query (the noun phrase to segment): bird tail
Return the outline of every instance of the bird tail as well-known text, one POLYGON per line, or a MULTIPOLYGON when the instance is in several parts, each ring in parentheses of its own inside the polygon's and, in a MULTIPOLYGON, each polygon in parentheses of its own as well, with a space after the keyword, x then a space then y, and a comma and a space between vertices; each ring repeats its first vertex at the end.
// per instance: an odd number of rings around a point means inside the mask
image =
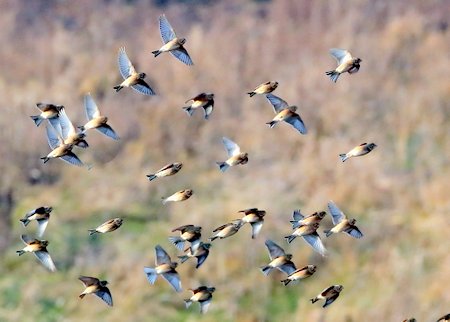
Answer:
POLYGON ((167 239, 169 239, 169 241, 175 245, 177 249, 179 249, 181 251, 183 250, 184 244, 185 241, 182 238, 174 236, 171 236, 167 239))
POLYGON ((79 295, 79 298, 82 299, 84 298, 86 294, 83 293, 79 295))
POLYGON ((158 50, 155 51, 152 51, 152 55, 153 53, 155 58, 156 57, 162 53, 158 50))
POLYGON ((270 128, 273 128, 275 126, 276 122, 274 121, 269 122, 265 123, 268 124, 270 128))
POLYGON ((332 234, 331 230, 324 230, 324 232, 326 235, 326 237, 329 237, 331 234, 332 236, 332 234))
POLYGON ((30 222, 30 220, 26 219, 21 219, 20 220, 23 224, 25 228, 30 222))
POLYGON ((162 197, 162 204, 164 205, 168 202, 168 198, 166 198, 162 197))
POLYGON ((301 226, 300 225, 299 221, 293 220, 291 221, 290 221, 292 225, 292 229, 296 229, 301 226))
POLYGON ((26 252, 23 250, 19 250, 15 252, 20 256, 24 254, 26 252))
POLYGON ((153 174, 148 174, 150 175, 147 175, 148 180, 151 181, 157 178, 157 176, 153 174))
POLYGON ((39 126, 43 121, 44 119, 42 118, 38 115, 34 116, 30 116, 35 123, 38 128, 39 126))
POLYGON ((288 235, 290 236, 285 236, 285 240, 286 239, 288 243, 290 243, 297 237, 294 235, 288 235))
POLYGON ((186 299, 184 300, 186 308, 189 308, 191 306, 192 302, 190 299, 186 299))
POLYGON ((326 75, 330 76, 330 78, 332 81, 336 83, 339 77, 340 73, 335 71, 336 70, 334 70, 326 72, 326 75))
POLYGON ((217 166, 218 165, 221 172, 225 172, 229 167, 229 165, 225 162, 216 162, 217 166))
POLYGON ((290 279, 286 279, 281 281, 283 283, 284 283, 285 286, 289 284, 291 281, 290 279))
POLYGON ((251 97, 252 97, 257 94, 254 92, 248 92, 247 94, 251 97))
POLYGON ((124 87, 120 85, 116 85, 118 86, 114 86, 113 89, 115 89, 116 92, 118 92, 124 87))
POLYGON ((49 161, 50 158, 46 157, 42 157, 39 159, 43 160, 43 162, 44 164, 49 161))
POLYGON ((315 298, 310 299, 311 303, 314 303, 318 301, 319 300, 317 297, 315 298))
POLYGON ((144 271, 146 275, 148 281, 153 285, 155 282, 157 278, 157 274, 155 269, 153 268, 148 267, 144 267, 144 271))
POLYGON ((95 234, 98 233, 95 229, 89 229, 88 232, 89 230, 89 234, 90 236, 95 234))
POLYGON ((348 159, 347 154, 339 154, 339 156, 342 162, 344 162, 348 159))
POLYGON ((183 110, 190 116, 192 116, 194 111, 192 107, 188 106, 189 107, 183 107, 183 110))
POLYGON ((180 263, 183 263, 189 259, 189 256, 185 255, 181 256, 178 256, 179 260, 180 258, 180 263))
POLYGON ((262 272, 265 276, 268 276, 269 274, 273 269, 274 268, 268 265, 266 266, 264 266, 260 268, 262 272))

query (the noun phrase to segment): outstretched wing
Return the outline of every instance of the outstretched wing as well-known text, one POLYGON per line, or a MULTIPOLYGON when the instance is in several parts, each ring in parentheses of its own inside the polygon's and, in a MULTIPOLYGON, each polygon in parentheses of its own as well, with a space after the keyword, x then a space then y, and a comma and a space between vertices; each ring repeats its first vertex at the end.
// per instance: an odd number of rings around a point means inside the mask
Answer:
POLYGON ((228 156, 231 157, 239 154, 240 152, 240 148, 236 143, 229 139, 225 137, 223 137, 223 143, 227 151, 228 156))
POLYGON ((266 240, 265 244, 269 252, 270 259, 272 260, 280 256, 286 255, 284 249, 271 240, 266 240))
POLYGON ((46 128, 47 140, 50 147, 53 150, 58 147, 61 143, 61 140, 56 131, 52 126, 48 126, 47 124, 46 128))
POLYGON ((185 64, 189 66, 193 65, 193 62, 189 55, 187 51, 184 47, 180 47, 180 48, 173 50, 170 51, 171 54, 179 60, 185 64))
POLYGON ((172 287, 177 291, 175 292, 181 292, 182 288, 181 286, 181 282, 179 276, 177 272, 173 271, 174 272, 164 273, 162 275, 163 277, 166 281, 170 283, 172 287))
POLYGON ((137 84, 131 86, 134 90, 142 94, 151 96, 156 94, 154 91, 143 79, 139 79, 137 83, 137 84))
POLYGON ((118 135, 116 133, 112 128, 112 127, 107 124, 103 124, 95 129, 107 136, 115 140, 119 140, 120 139, 118 135))
POLYGON ((77 155, 75 155, 72 151, 68 151, 67 154, 61 157, 60 158, 66 162, 72 165, 79 166, 81 166, 80 167, 84 165, 82 161, 79 159, 77 155))
POLYGON ((287 118, 285 121, 297 130, 302 134, 306 134, 307 133, 307 129, 303 121, 299 115, 295 113, 296 114, 292 117, 287 118))
POLYGON ((155 251, 156 255, 155 264, 158 266, 162 264, 169 264, 171 263, 171 259, 170 257, 164 249, 159 245, 158 245, 156 246, 155 247, 155 251))
POLYGON ((96 292, 95 291, 95 295, 102 299, 105 302, 110 306, 113 306, 113 302, 111 294, 108 288, 107 287, 103 287, 102 289, 96 292))
POLYGON ((84 100, 84 104, 87 118, 89 119, 87 120, 92 120, 92 119, 97 117, 101 115, 100 114, 98 107, 93 99, 89 93, 85 95, 84 100))
POLYGON ((305 241, 317 252, 323 256, 327 255, 326 254, 326 250, 317 232, 312 233, 314 234, 310 234, 302 236, 305 241))
POLYGON ((336 225, 346 218, 346 217, 344 214, 337 206, 334 202, 330 200, 328 203, 328 207, 331 215, 332 217, 333 224, 336 225))
POLYGON ((119 48, 118 60, 119 70, 124 80, 125 79, 126 79, 131 76, 131 75, 136 73, 135 69, 128 57, 127 55, 124 47, 119 48))
POLYGON ((346 61, 353 59, 351 55, 347 50, 335 48, 331 48, 329 52, 336 60, 338 64, 339 65, 346 61))
POLYGON ((44 266, 49 270, 53 272, 56 271, 56 268, 48 252, 46 251, 38 251, 34 252, 35 255, 44 266))
POLYGON ((281 98, 269 93, 266 96, 267 99, 273 107, 275 113, 277 114, 284 109, 288 108, 289 106, 287 102, 282 99, 281 98))
POLYGON ((164 14, 159 17, 159 25, 161 37, 164 43, 167 43, 177 37, 172 27, 168 21, 165 15, 164 14))

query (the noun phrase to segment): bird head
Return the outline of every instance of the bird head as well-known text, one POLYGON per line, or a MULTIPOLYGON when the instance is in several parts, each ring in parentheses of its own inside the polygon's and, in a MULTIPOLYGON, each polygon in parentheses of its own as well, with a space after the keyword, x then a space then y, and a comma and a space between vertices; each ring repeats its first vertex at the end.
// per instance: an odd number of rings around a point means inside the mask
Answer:
POLYGON ((143 79, 147 76, 146 75, 145 73, 139 73, 139 79, 143 79))

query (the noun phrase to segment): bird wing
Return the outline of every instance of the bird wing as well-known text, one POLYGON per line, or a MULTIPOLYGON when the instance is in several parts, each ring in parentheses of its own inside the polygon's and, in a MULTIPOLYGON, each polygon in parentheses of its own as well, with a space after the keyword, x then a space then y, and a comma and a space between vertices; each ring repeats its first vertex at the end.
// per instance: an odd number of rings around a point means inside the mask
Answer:
POLYGON ((165 15, 164 14, 159 16, 159 22, 160 34, 162 39, 165 44, 177 37, 172 27, 168 21, 165 15))
POLYGON ((211 113, 213 112, 214 108, 214 103, 210 104, 209 104, 203 107, 204 111, 204 118, 207 119, 208 119, 211 113))
POLYGON ((330 295, 331 294, 335 293, 334 289, 334 285, 331 286, 322 291, 320 295, 324 296, 325 297, 330 295))
POLYGON ((200 312, 203 314, 207 312, 209 307, 211 303, 211 298, 208 300, 200 302, 200 312))
POLYGON ((173 50, 170 51, 171 54, 179 60, 185 64, 189 66, 193 65, 193 62, 187 51, 184 47, 180 47, 180 48, 173 50))
POLYGON ((317 252, 321 254, 323 256, 325 256, 326 252, 326 250, 317 232, 314 232, 314 233, 302 236, 305 241, 317 252))
POLYGON ((119 137, 113 129, 107 124, 103 124, 95 129, 107 136, 115 140, 119 140, 120 139, 119 137))
POLYGON ((172 163, 170 164, 168 164, 162 168, 157 171, 158 172, 159 172, 170 169, 170 168, 174 167, 174 164, 172 163))
POLYGON ((335 48, 333 48, 329 50, 330 54, 330 55, 334 57, 339 65, 342 64, 342 63, 352 59, 352 57, 350 53, 347 50, 335 48))
POLYGON ((131 86, 134 90, 142 94, 152 96, 152 95, 156 95, 154 91, 143 79, 139 79, 137 83, 137 84, 131 86))
POLYGON ((34 241, 35 241, 35 239, 30 237, 27 235, 21 235, 21 239, 24 243, 28 245, 29 244, 34 241))
POLYGON ((128 57, 127 55, 124 47, 119 48, 118 60, 119 70, 122 77, 125 79, 136 73, 135 69, 128 57))
POLYGON ((49 220, 47 218, 45 219, 41 219, 37 220, 38 224, 38 237, 42 237, 43 234, 47 226, 49 220))
POLYGON ((82 161, 79 159, 77 155, 75 155, 72 151, 68 151, 67 154, 61 157, 60 158, 66 162, 72 165, 79 166, 81 166, 80 167, 84 165, 82 161))
POLYGON ((92 119, 97 117, 101 115, 100 114, 98 107, 93 99, 89 93, 84 97, 84 104, 87 118, 89 119, 87 120, 92 120, 92 119))
POLYGON ((252 230, 252 239, 255 239, 257 235, 258 235, 261 230, 263 225, 263 221, 258 221, 260 222, 252 223, 251 222, 252 230))
POLYGON ((232 225, 231 223, 226 223, 228 224, 225 224, 214 229, 213 232, 221 231, 222 230, 226 227, 232 225))
POLYGON ((158 266, 164 264, 169 264, 171 263, 171 259, 170 257, 164 249, 159 245, 158 245, 156 246, 155 247, 155 251, 156 255, 155 264, 158 266))
POLYGON ((275 113, 277 114, 284 109, 289 107, 288 103, 282 99, 281 98, 269 93, 266 96, 267 99, 273 107, 275 113))
POLYGON ((303 220, 306 217, 302 214, 301 213, 299 208, 298 210, 294 210, 293 215, 292 215, 294 220, 297 221, 303 220))
POLYGON ((209 251, 206 251, 205 253, 200 256, 197 257, 197 263, 196 268, 199 268, 201 266, 208 256, 209 255, 209 251))
POLYGON ((61 128, 62 137, 65 139, 67 139, 69 135, 75 134, 76 132, 76 130, 72 123, 68 117, 65 111, 65 109, 62 109, 59 115, 59 124, 61 128))
POLYGON ((287 118, 287 119, 284 121, 288 123, 302 134, 306 134, 307 133, 307 129, 304 123, 299 114, 295 113, 296 114, 292 117, 287 118))
POLYGON ((287 274, 287 275, 291 275, 293 272, 297 270, 297 269, 294 263, 290 261, 288 261, 288 262, 278 267, 279 270, 287 274))
POLYGON ((231 157, 239 154, 240 152, 240 148, 236 143, 229 139, 225 137, 223 137, 223 143, 227 151, 228 156, 231 157))
POLYGON ((284 249, 271 240, 267 239, 269 240, 266 240, 265 244, 268 250, 271 261, 272 260, 278 257, 285 255, 285 253, 284 249))
POLYGON ((333 224, 335 225, 339 224, 342 220, 346 219, 346 217, 344 214, 337 206, 334 202, 330 200, 328 203, 328 207, 331 215, 332 217, 333 224))
POLYGON ((181 282, 178 273, 175 271, 171 271, 173 272, 163 273, 162 275, 165 280, 170 283, 175 290, 177 292, 181 292, 182 288, 181 286, 181 282))
POLYGON ((53 127, 47 125, 46 128, 47 140, 50 147, 53 150, 59 146, 62 142, 62 140, 53 127))
POLYGON ((340 293, 337 293, 333 295, 332 296, 327 298, 325 304, 323 305, 323 309, 324 308, 331 304, 338 298, 339 294, 340 293))
POLYGON ((97 284, 99 284, 99 280, 97 278, 85 276, 80 276, 79 279, 85 286, 86 287, 97 284))
POLYGON ((353 225, 354 226, 351 226, 347 229, 345 231, 347 234, 353 237, 358 239, 363 237, 363 233, 360 231, 358 227, 353 225))
POLYGON ((44 266, 48 269, 53 272, 56 271, 56 268, 48 252, 46 251, 38 251, 34 252, 35 255, 44 266))
POLYGON ((110 291, 107 287, 102 287, 101 289, 95 292, 95 295, 102 299, 105 302, 110 306, 113 306, 113 302, 112 297, 110 291))

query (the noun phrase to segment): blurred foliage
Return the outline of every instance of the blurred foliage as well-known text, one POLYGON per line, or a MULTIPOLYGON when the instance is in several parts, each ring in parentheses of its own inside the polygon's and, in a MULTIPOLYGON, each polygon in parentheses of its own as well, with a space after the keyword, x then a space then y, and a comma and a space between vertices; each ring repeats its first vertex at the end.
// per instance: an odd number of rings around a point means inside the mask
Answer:
MULTIPOLYGON (((430 321, 448 312, 450 300, 449 247, 450 179, 450 107, 448 2, 443 0, 381 1, 253 1, 228 0, 218 1, 8 1, 0 2, 1 56, 0 90, 4 102, 0 122, 0 257, 0 321, 78 321, 82 319, 116 321, 362 321, 400 321, 412 315, 420 321, 430 321), (154 264, 154 245, 161 244, 174 259, 178 251, 166 240, 174 226, 191 223, 202 226, 205 239, 215 227, 238 217, 237 210, 255 206, 268 212, 263 230, 256 240, 250 239, 250 227, 245 226, 234 237, 214 242, 209 258, 198 271, 193 260, 179 266, 184 291, 203 283, 217 287, 209 313, 200 317, 197 304, 186 310, 182 299, 189 297, 188 290, 178 295, 160 278, 152 287, 146 280, 142 268, 154 264), (28 116, 37 113, 34 105, 41 101, 66 105, 66 112, 76 125, 86 122, 81 99, 89 91, 122 139, 116 143, 96 132, 88 133, 89 150, 76 152, 84 162, 94 165, 91 171, 72 167, 56 159, 44 165, 39 158, 49 152, 44 127, 36 128, 28 116), (321 259, 300 239, 289 245, 282 239, 290 230, 289 220, 294 209, 299 208, 307 214, 324 209, 331 198, 350 216, 356 218, 365 237, 359 241, 340 234, 324 240, 330 256, 321 259), (49 250, 59 270, 54 275, 47 272, 30 253, 19 258, 14 251, 23 247, 19 235, 37 231, 35 222, 24 229, 18 220, 28 211, 44 204, 55 207, 44 238, 50 240, 49 250), (317 264, 317 274, 297 285, 282 286, 279 271, 266 278, 258 268, 270 261, 263 243, 269 237, 293 253, 296 265, 317 264), (244 94, 268 79, 281 82, 275 94, 297 106, 310 132, 302 137, 285 123, 269 129, 265 123, 274 117, 271 107, 261 95, 250 98, 244 94), (127 89, 115 94, 112 87, 121 81, 117 66, 117 50, 123 45, 138 70, 144 72, 159 96, 145 97, 127 89), (153 59, 151 52, 161 46, 157 18, 164 12, 179 36, 187 38, 186 46, 196 65, 188 68, 167 53, 153 59), (347 48, 363 62, 357 75, 343 75, 335 85, 323 74, 336 64, 327 51, 333 47, 347 48), (79 301, 82 285, 76 278, 81 274, 108 279, 114 300, 113 309, 91 296, 79 301), (249 163, 221 174, 214 163, 226 157, 221 141, 223 135, 235 140, 249 155, 249 163), (215 111, 207 122, 198 110, 190 119, 182 109, 186 100, 201 92, 215 92, 215 111), (307 301, 332 283, 345 285, 340 298, 326 310, 307 301), (341 164, 338 155, 363 142, 375 142, 379 146, 370 155, 341 164), (125 219, 123 226, 112 234, 90 237, 86 231, 117 215, 125 219), (144 176, 175 160, 185 164, 177 176, 149 181, 144 176), (194 196, 184 203, 161 205, 161 198, 186 187, 194 189, 194 196)), ((331 227, 329 215, 320 230, 331 227)))

